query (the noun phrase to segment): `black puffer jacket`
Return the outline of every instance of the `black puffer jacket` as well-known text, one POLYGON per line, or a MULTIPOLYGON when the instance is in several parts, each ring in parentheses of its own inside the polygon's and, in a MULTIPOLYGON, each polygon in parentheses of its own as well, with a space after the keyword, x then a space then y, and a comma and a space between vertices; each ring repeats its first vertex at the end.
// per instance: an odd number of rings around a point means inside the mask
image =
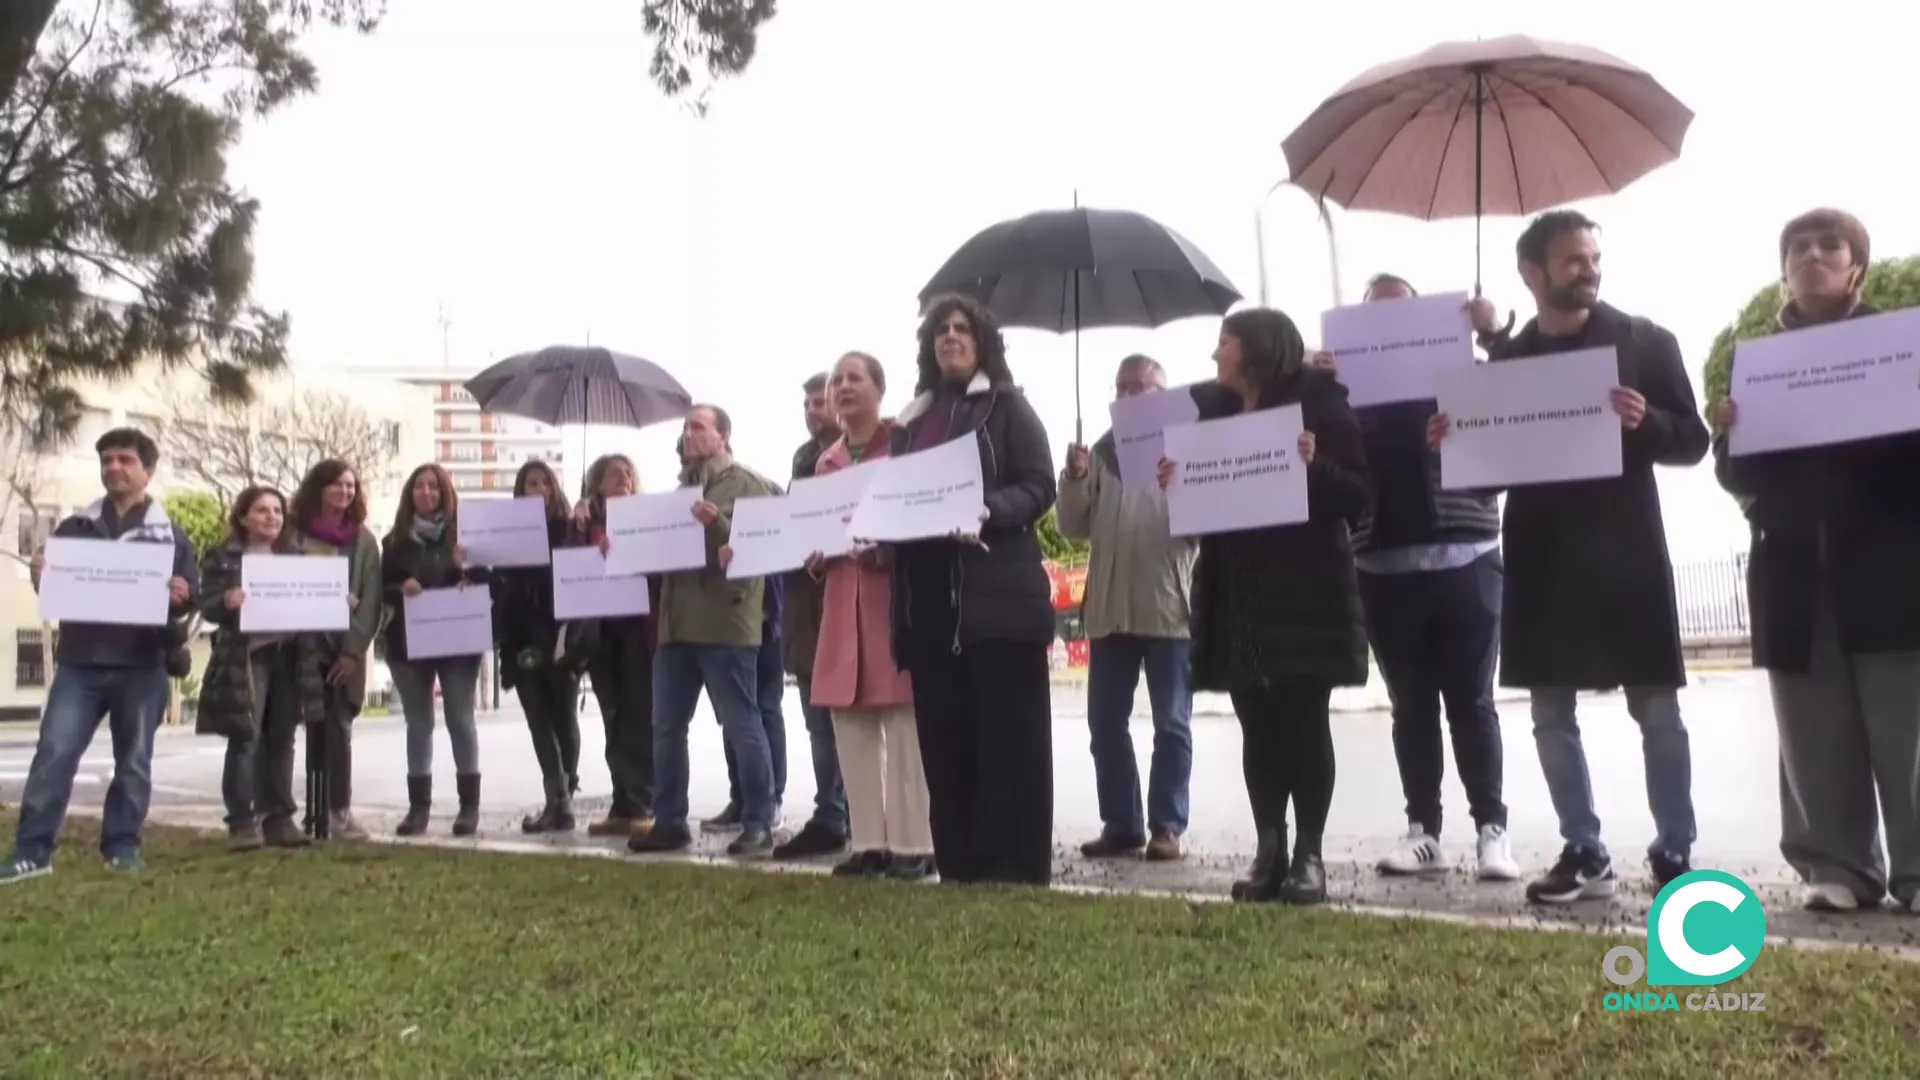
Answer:
MULTIPOLYGON (((961 648, 984 641, 1051 643, 1056 632, 1051 590, 1035 528, 1056 498, 1056 484, 1047 433, 1031 403, 1011 384, 995 384, 981 373, 953 404, 947 439, 976 438, 980 448, 985 504, 990 514, 980 533, 984 548, 938 539, 898 545, 894 565, 893 618, 894 654, 904 665, 917 648, 961 648)), ((936 398, 925 392, 902 412, 892 435, 891 453, 897 457, 908 453, 936 398)))
POLYGON ((406 580, 414 579, 425 589, 453 587, 463 582, 476 585, 488 585, 490 576, 485 568, 470 567, 463 571, 454 557, 455 544, 449 527, 448 533, 432 544, 423 544, 411 535, 389 535, 385 540, 382 561, 383 596, 390 615, 385 628, 386 658, 389 663, 407 662, 405 605, 402 587, 406 580))
MULTIPOLYGON (((554 613, 552 566, 497 568, 491 572, 494 630, 499 660, 497 668, 504 688, 513 690, 520 667, 519 656, 525 650, 535 650, 550 664, 559 641, 559 626, 554 613)), ((550 548, 566 547, 572 529, 567 519, 549 519, 547 523, 550 548)), ((583 667, 586 659, 577 657, 571 667, 583 667)))

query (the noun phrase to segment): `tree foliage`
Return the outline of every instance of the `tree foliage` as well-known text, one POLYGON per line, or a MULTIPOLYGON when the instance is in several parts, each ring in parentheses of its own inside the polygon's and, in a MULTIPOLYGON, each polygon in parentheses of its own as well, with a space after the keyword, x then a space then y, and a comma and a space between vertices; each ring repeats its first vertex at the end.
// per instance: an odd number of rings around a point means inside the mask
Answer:
POLYGON ((215 399, 249 400, 252 376, 284 367, 288 319, 251 303, 252 236, 259 206, 227 181, 227 157, 247 120, 264 116, 318 86, 315 65, 299 49, 301 33, 317 21, 369 29, 380 19, 382 0, 77 0, 57 7, 51 0, 7 0, 0 47, 0 144, 0 411, 35 419, 49 438, 72 432, 84 405, 75 380, 124 378, 145 360, 201 372, 215 399))
MULTIPOLYGON (((721 80, 742 74, 755 56, 760 28, 775 15, 775 0, 645 0, 643 11, 644 25, 654 44, 649 72, 662 92, 670 98, 687 93, 695 81, 694 69, 702 69, 711 80, 721 80)), ((707 109, 707 87, 691 100, 695 112, 703 116, 707 109)))
POLYGON ((290 497, 312 466, 329 457, 350 461, 363 484, 372 486, 391 476, 396 448, 393 433, 351 400, 324 390, 307 390, 284 402, 241 405, 216 402, 186 394, 176 394, 168 401, 161 440, 165 462, 179 482, 211 494, 223 505, 230 505, 246 487, 258 484, 273 486, 290 497))
POLYGON ((1068 539, 1061 533, 1057 518, 1057 508, 1049 508, 1037 524, 1036 535, 1044 557, 1055 562, 1066 563, 1085 561, 1090 551, 1090 543, 1068 539))
MULTIPOLYGON (((1745 306, 1733 322, 1715 337, 1703 367, 1702 382, 1709 418, 1715 415, 1714 405, 1729 392, 1734 351, 1736 343, 1770 335, 1778 330, 1776 318, 1782 303, 1780 285, 1776 282, 1761 289, 1745 306)), ((1885 312, 1920 305, 1920 255, 1877 261, 1870 266, 1863 294, 1865 302, 1885 312)))
POLYGON ((228 537, 227 506, 213 496, 202 492, 186 490, 171 493, 164 499, 168 517, 185 530, 192 544, 197 559, 201 559, 228 537))

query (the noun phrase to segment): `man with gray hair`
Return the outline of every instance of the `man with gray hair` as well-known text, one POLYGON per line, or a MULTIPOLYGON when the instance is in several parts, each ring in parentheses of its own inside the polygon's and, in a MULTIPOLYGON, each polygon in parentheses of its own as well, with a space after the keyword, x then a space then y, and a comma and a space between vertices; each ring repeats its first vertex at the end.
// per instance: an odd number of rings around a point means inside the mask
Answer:
MULTIPOLYGON (((1144 850, 1148 859, 1163 861, 1181 858, 1181 838, 1187 826, 1192 759, 1191 696, 1188 680, 1189 590, 1197 543, 1170 534, 1166 497, 1156 484, 1130 490, 1122 484, 1114 436, 1110 430, 1092 446, 1070 445, 1059 487, 1058 520, 1063 536, 1092 543, 1082 617, 1089 642, 1088 715, 1103 832, 1080 849, 1088 858, 1113 858, 1144 850), (1144 815, 1137 765, 1128 726, 1142 667, 1145 671, 1155 733, 1144 815)), ((1165 391, 1164 367, 1148 356, 1135 354, 1122 360, 1115 377, 1116 399, 1165 391)))

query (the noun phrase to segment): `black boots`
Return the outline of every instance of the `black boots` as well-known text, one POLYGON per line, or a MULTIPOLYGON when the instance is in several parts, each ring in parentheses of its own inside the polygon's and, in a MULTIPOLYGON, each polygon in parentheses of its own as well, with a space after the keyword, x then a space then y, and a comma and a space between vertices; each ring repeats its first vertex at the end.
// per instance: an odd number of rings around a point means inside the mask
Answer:
POLYGON ((1270 881, 1275 885, 1289 870, 1284 852, 1286 844, 1286 829, 1283 824, 1278 830, 1259 829, 1257 850, 1248 878, 1235 881, 1231 889, 1231 899, 1238 901, 1251 901, 1263 898, 1264 884, 1270 881))
POLYGON ((576 828, 576 823, 571 804, 572 782, 567 778, 549 778, 545 783, 546 801, 541 813, 523 818, 521 828, 524 833, 533 834, 549 832, 571 832, 576 828))
POLYGON ((1292 905, 1311 905, 1325 902, 1327 895, 1326 875, 1323 861, 1317 851, 1294 852, 1290 860, 1285 853, 1286 829, 1262 831, 1253 869, 1249 878, 1233 883, 1231 895, 1233 900, 1254 903, 1280 902, 1292 905))
POLYGON ((452 829, 453 835, 460 837, 472 836, 476 834, 479 822, 480 774, 458 774, 456 780, 459 805, 452 829))
POLYGON ((409 808, 395 834, 402 837, 412 837, 424 834, 428 828, 432 798, 432 775, 407 777, 409 808))

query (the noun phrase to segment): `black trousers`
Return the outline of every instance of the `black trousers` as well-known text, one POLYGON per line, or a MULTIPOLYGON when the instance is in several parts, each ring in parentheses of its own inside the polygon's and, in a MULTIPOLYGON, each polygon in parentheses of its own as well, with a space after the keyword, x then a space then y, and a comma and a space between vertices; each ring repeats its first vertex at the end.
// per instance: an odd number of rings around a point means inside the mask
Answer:
POLYGON ((653 753, 653 683, 652 656, 647 646, 643 620, 604 620, 600 630, 600 646, 588 666, 592 689, 600 709, 605 732, 606 760, 614 790, 609 816, 621 818, 644 818, 652 815, 655 787, 653 753))
POLYGON ((1053 788, 1050 671, 1046 644, 988 641, 967 647, 957 655, 944 643, 920 646, 910 660, 915 713, 928 792, 935 861, 943 883, 989 882, 1047 885, 1053 865, 1053 788))
POLYGON ((262 819, 291 818, 297 809, 293 788, 294 751, 299 724, 299 704, 292 655, 286 645, 271 645, 255 651, 249 659, 254 692, 256 730, 250 739, 229 738, 222 776, 222 790, 229 826, 249 825, 262 819))
POLYGON ((327 816, 350 809, 352 792, 352 721, 358 710, 349 702, 346 689, 328 683, 323 690, 323 715, 321 721, 307 725, 307 805, 303 827, 311 836, 328 836, 327 816))
POLYGON ((1431 836, 1440 836, 1445 752, 1441 737, 1442 704, 1458 770, 1475 826, 1507 825, 1507 809, 1502 799, 1503 752, 1494 692, 1504 571, 1500 552, 1492 551, 1463 567, 1440 571, 1389 575, 1359 574, 1369 637, 1388 690, 1393 714, 1393 740, 1409 821, 1431 836))
POLYGON ((1318 855, 1332 800, 1335 776, 1335 761, 1330 729, 1330 685, 1294 682, 1236 691, 1229 695, 1243 732, 1243 771, 1256 827, 1284 835, 1288 805, 1292 803, 1296 828, 1294 856, 1318 855))
POLYGON ((530 670, 519 670, 514 673, 515 692, 525 714, 537 760, 544 780, 549 784, 561 783, 568 794, 577 791, 581 736, 578 722, 579 676, 558 668, 545 666, 530 670))

